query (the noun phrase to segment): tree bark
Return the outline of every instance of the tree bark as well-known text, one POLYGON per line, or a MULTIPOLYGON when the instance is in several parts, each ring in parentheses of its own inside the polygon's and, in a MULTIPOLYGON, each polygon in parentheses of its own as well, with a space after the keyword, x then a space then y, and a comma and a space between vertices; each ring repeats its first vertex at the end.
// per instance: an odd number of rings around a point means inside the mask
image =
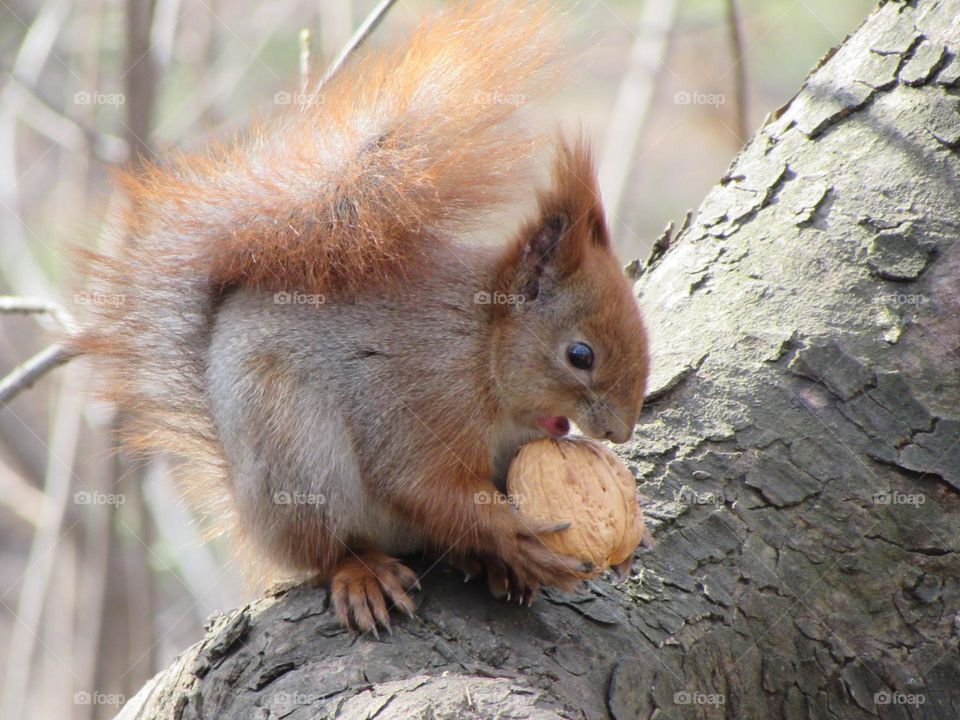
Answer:
POLYGON ((835 53, 828 54, 790 103, 769 118, 677 238, 663 237, 638 281, 653 340, 654 384, 635 442, 624 451, 639 480, 657 544, 639 555, 635 573, 626 583, 595 582, 583 597, 549 592, 529 610, 491 600, 479 583, 465 584, 438 565, 427 573, 416 618, 399 622, 394 635, 378 642, 339 630, 321 589, 290 587, 211 621, 208 634, 127 704, 121 718, 494 718, 960 718, 960 566, 958 562, 960 490, 960 276, 958 189, 960 123, 960 0, 883 3, 835 53))

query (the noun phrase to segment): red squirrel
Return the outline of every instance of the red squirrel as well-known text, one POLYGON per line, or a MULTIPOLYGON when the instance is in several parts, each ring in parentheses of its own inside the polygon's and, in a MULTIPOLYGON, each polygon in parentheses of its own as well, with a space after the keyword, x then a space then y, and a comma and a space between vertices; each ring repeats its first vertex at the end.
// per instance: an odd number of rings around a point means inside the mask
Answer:
POLYGON ((570 589, 592 569, 547 549, 539 538, 562 527, 526 523, 510 503, 484 501, 503 493, 507 468, 519 446, 537 437, 565 435, 572 420, 587 435, 620 443, 629 439, 641 408, 647 375, 647 340, 636 298, 613 253, 588 143, 535 132, 520 114, 554 71, 558 37, 543 3, 505 3, 483 0, 459 6, 422 25, 402 46, 354 58, 312 97, 295 103, 233 141, 123 174, 129 207, 114 223, 115 248, 89 255, 84 282, 125 301, 97 307, 74 342, 74 351, 93 355, 111 398, 127 414, 127 444, 134 449, 162 449, 185 461, 179 473, 202 508, 234 533, 251 565, 329 581, 333 606, 344 623, 365 632, 388 626, 391 606, 412 613, 416 575, 395 557, 423 550, 475 567, 479 562, 517 600, 530 602, 541 585, 570 589), (537 211, 514 232, 483 244, 477 238, 507 204, 529 198, 537 211), (553 159, 549 183, 537 191, 532 178, 545 144, 553 159))

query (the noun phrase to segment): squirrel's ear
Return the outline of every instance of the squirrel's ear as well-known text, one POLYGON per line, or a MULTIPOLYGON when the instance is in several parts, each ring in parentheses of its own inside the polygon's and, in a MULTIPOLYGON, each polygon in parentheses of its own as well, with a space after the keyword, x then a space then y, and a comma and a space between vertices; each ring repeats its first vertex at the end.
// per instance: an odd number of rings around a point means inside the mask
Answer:
POLYGON ((564 250, 563 244, 565 235, 569 227, 569 219, 565 214, 557 212, 543 216, 539 223, 532 225, 521 250, 518 269, 521 280, 519 292, 527 300, 534 300, 539 296, 542 282, 556 279, 560 274, 560 260, 564 250))
POLYGON ((589 148, 582 138, 572 146, 561 138, 558 143, 553 172, 553 182, 549 190, 538 193, 539 216, 523 227, 499 265, 497 284, 504 292, 522 295, 527 300, 534 300, 554 285, 577 271, 586 254, 594 251, 609 252, 610 242, 589 148))

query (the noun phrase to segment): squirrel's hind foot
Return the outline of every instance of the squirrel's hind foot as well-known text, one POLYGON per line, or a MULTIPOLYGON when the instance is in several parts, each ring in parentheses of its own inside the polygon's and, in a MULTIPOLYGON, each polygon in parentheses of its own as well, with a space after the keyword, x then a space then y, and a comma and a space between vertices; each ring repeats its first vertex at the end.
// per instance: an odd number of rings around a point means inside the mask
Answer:
POLYGON ((379 627, 391 633, 390 610, 396 607, 413 618, 415 606, 407 591, 420 588, 419 580, 414 572, 398 560, 378 551, 367 550, 349 554, 336 567, 331 578, 331 591, 333 606, 338 617, 345 626, 363 633, 369 632, 379 639, 379 627))

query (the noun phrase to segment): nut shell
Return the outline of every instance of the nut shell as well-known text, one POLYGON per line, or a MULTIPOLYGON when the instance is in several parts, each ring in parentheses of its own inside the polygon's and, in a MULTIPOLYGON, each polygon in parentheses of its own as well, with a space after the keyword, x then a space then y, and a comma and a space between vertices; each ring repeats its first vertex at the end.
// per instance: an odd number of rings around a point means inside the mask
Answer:
POLYGON ((508 491, 524 516, 543 522, 570 521, 571 528, 542 536, 543 543, 556 552, 593 563, 597 573, 629 558, 643 538, 644 524, 637 498, 635 478, 619 457, 601 442, 581 437, 538 439, 522 447, 510 466, 507 483, 508 491))

